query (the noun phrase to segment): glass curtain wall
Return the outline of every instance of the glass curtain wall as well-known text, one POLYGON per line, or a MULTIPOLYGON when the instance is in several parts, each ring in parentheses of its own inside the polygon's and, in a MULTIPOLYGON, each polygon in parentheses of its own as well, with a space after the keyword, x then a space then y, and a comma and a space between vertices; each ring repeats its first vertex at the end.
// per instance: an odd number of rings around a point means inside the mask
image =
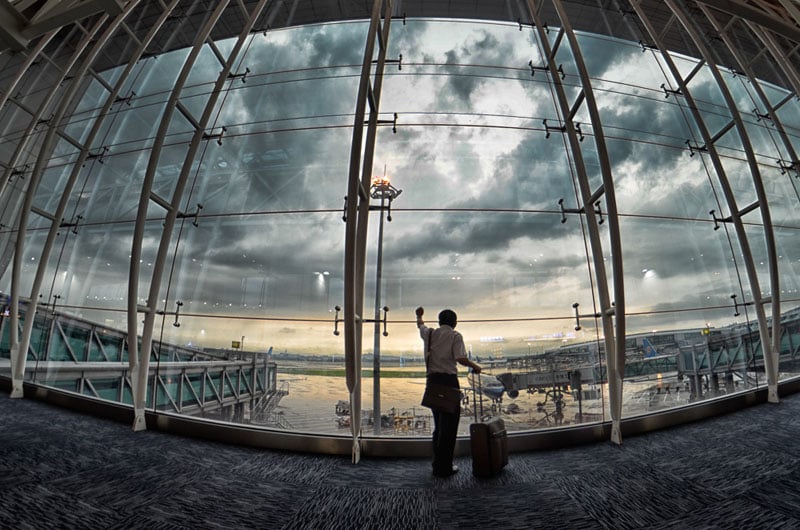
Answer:
MULTIPOLYGON (((480 381, 462 372, 464 434, 474 412, 501 414, 512 432, 609 420, 606 353, 597 311, 596 278, 584 213, 580 213, 576 160, 563 133, 553 80, 541 69, 543 49, 534 30, 517 24, 456 20, 411 19, 392 26, 388 58, 403 60, 386 66, 373 173, 401 190, 384 225, 379 307, 387 306, 386 323, 364 325, 363 408, 372 409, 372 378, 380 377, 380 410, 362 413, 365 434, 379 421, 381 436, 428 435, 431 428, 429 412, 418 405, 424 385, 423 347, 414 322, 414 308, 424 306, 429 326, 443 307, 456 310, 469 353, 486 368, 480 381), (373 372, 374 332, 378 333, 381 371, 373 372)), ((353 115, 367 22, 343 22, 252 33, 215 107, 206 138, 193 162, 161 282, 147 408, 303 432, 348 434, 349 417, 341 330, 344 250, 343 196, 346 192, 353 115)), ((739 240, 725 218, 731 214, 684 97, 668 91, 673 84, 663 58, 632 33, 629 41, 580 32, 577 39, 589 71, 602 122, 593 124, 584 106, 576 115, 590 185, 601 185, 601 157, 593 138, 602 126, 612 167, 625 276, 611 279, 608 223, 599 226, 610 281, 624 281, 627 324, 623 416, 630 417, 766 385, 763 357, 739 240)), ((188 50, 176 50, 140 60, 124 83, 118 100, 103 119, 89 158, 81 165, 53 251, 48 256, 25 379, 132 404, 125 341, 131 248, 141 188, 162 114, 188 50), (66 364, 91 361, 115 366, 93 379, 77 378, 66 364)), ((758 99, 747 79, 726 72, 725 83, 736 99, 768 193, 779 257, 781 297, 781 338, 780 377, 796 376, 800 341, 800 199, 797 174, 775 162, 788 159, 774 124, 754 111, 758 99)), ((198 118, 209 100, 223 57, 234 47, 231 39, 204 45, 183 90, 157 163, 152 193, 165 198, 172 195, 198 118)), ((47 164, 33 202, 36 211, 53 212, 79 155, 73 140, 84 142, 124 65, 87 80, 47 164)), ((732 119, 713 76, 692 57, 672 55, 684 74, 695 72, 688 86, 710 131, 717 131, 732 119)), ((742 138, 732 129, 716 143, 740 208, 757 200, 742 138)), ((138 304, 145 305, 165 214, 151 201, 142 246, 138 304)), ((17 106, 4 107, 1 152, 8 159, 21 142, 28 141, 17 167, 32 163, 41 132, 16 124, 17 106)), ((50 224, 33 214, 24 239, 20 296, 29 294, 50 224)), ((755 214, 744 219, 762 290, 770 286, 763 224, 755 214)), ((375 307, 379 215, 374 211, 368 235, 365 309, 375 307)), ((568 99, 574 101, 582 89, 573 52, 564 39, 555 56, 568 99)), ((4 189, 2 245, 13 249, 21 187, 4 189)), ((800 105, 794 97, 776 113, 794 150, 800 150, 800 105)), ((787 90, 762 83, 773 104, 786 100, 787 90)), ((9 319, 4 317, 0 351, 9 357, 9 319)), ((12 265, 5 266, 0 283, 4 295, 10 293, 12 265)), ((601 219, 608 214, 602 200, 595 206, 601 219)), ((555 45, 558 27, 547 33, 555 45)))

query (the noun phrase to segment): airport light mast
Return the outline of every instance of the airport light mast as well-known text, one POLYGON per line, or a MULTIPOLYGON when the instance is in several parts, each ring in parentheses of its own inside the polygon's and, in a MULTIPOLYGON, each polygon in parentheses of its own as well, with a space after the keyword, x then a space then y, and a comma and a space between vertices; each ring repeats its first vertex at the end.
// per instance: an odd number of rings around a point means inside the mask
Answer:
MULTIPOLYGON (((384 177, 374 176, 370 190, 371 199, 380 199, 380 205, 371 205, 369 210, 378 210, 380 213, 377 254, 375 300, 374 327, 373 376, 373 431, 376 436, 381 434, 380 380, 380 322, 380 311, 388 312, 388 307, 381 307, 382 254, 384 221, 384 212, 387 212, 387 221, 391 222, 391 204, 403 191, 393 186, 384 171, 384 177)), ((384 328, 383 335, 388 335, 384 328)))

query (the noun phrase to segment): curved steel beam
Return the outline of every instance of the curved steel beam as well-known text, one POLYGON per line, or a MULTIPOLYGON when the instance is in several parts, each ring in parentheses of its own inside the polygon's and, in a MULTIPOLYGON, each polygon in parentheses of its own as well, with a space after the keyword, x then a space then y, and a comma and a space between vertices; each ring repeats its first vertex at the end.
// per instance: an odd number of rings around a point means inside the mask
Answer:
MULTIPOLYGON (((0 109, 1 111, 24 77, 30 70, 36 60, 42 56, 44 50, 58 31, 52 31, 41 38, 38 42, 36 47, 28 53, 25 60, 18 67, 18 71, 7 88, 0 95, 0 109)), ((7 206, 0 206, 0 223, 5 216, 7 212, 8 205, 14 202, 18 202, 19 198, 14 196, 13 187, 9 187, 14 171, 14 167, 9 165, 9 177, 0 179, 0 204, 5 202, 7 206)), ((5 249, 12 244, 8 239, 4 239, 0 244, 0 255, 5 254, 5 249)), ((6 267, 10 258, 0 260, 0 276, 5 273, 6 267)), ((6 128, 0 131, 0 136, 4 135, 11 125, 12 120, 6 120, 6 128)), ((13 211, 8 215, 13 216, 13 211)), ((7 172, 3 171, 5 177, 7 172)), ((42 75, 40 70, 39 77, 42 75)))
POLYGON ((345 234, 344 279, 344 314, 346 383, 350 396, 352 447, 352 463, 360 462, 361 406, 361 365, 366 247, 366 238, 369 219, 370 185, 383 73, 388 42, 393 2, 389 0, 374 0, 372 13, 366 43, 356 104, 349 168, 345 234), (375 75, 375 82, 371 84, 372 66, 376 36, 381 39, 375 75), (366 141, 362 147, 367 101, 370 105, 366 141), (380 24, 384 1, 386 5, 383 25, 380 24))
MULTIPOLYGON (((59 30, 53 30, 42 37, 37 43, 36 47, 27 54, 25 60, 19 66, 17 73, 5 90, 0 96, 0 109, 5 105, 11 94, 15 91, 17 86, 32 65, 39 57, 47 45, 57 33, 59 30)), ((0 194, 2 194, 2 188, 0 188, 0 194)))
MULTIPOLYGON (((682 8, 673 0, 665 0, 697 47, 716 81, 732 116, 737 131, 744 149, 755 189, 762 221, 766 246, 769 273, 770 295, 765 297, 758 291, 753 292, 761 337, 768 384, 768 398, 770 402, 778 403, 779 399, 777 388, 778 376, 778 355, 780 348, 780 288, 777 250, 768 199, 761 174, 746 127, 732 95, 701 35, 682 8), (772 324, 772 335, 770 341, 769 324, 763 307, 767 304, 771 304, 772 324)), ((754 267, 750 274, 757 274, 754 267)))
MULTIPOLYGON (((34 112, 25 132, 21 135, 20 140, 15 149, 0 180, 0 198, 4 193, 7 185, 12 178, 20 161, 27 150, 28 144, 36 137, 35 128, 42 123, 45 112, 50 109, 54 99, 58 93, 69 72, 77 62, 94 35, 100 28, 96 25, 90 33, 84 36, 60 73, 57 79, 49 80, 52 84, 48 93, 34 112)), ((42 50, 41 55, 45 55, 42 50)))
POLYGON ((590 80, 581 52, 567 13, 559 0, 553 0, 564 33, 569 43, 581 83, 583 97, 591 118, 595 144, 600 162, 603 186, 608 212, 613 259, 612 266, 616 307, 610 297, 598 218, 593 207, 597 199, 591 188, 588 174, 581 147, 581 142, 572 118, 574 111, 567 99, 566 93, 542 19, 533 0, 528 0, 528 8, 547 61, 552 84, 555 88, 562 121, 564 125, 577 174, 581 200, 586 218, 600 308, 600 315, 609 370, 608 374, 611 404, 612 429, 611 441, 621 444, 622 382, 624 371, 624 342, 625 338, 624 291, 621 243, 612 173, 601 122, 590 80), (614 322, 615 311, 617 316, 615 331, 614 322))
MULTIPOLYGON (((130 368, 133 380, 134 420, 133 431, 146 430, 145 414, 148 367, 151 353, 152 332, 158 295, 157 289, 155 299, 148 299, 146 305, 140 307, 138 303, 139 274, 143 240, 148 208, 151 198, 153 183, 168 129, 183 88, 197 58, 214 26, 229 2, 225 0, 218 3, 214 10, 196 36, 192 47, 174 84, 162 116, 153 146, 142 185, 132 245, 129 275, 127 320, 128 320, 128 347, 130 368), (145 322, 142 335, 142 347, 140 352, 138 341, 138 312, 145 312, 145 322)), ((160 282, 163 261, 160 269, 155 265, 153 277, 160 282)))
POLYGON ((746 18, 769 30, 782 35, 797 42, 800 41, 800 28, 798 28, 799 21, 795 21, 793 25, 791 20, 784 19, 774 15, 762 8, 754 7, 751 2, 745 2, 741 0, 697 0, 699 6, 706 5, 739 17, 746 18))
MULTIPOLYGON (((19 216, 12 270, 10 321, 10 351, 13 385, 11 397, 16 398, 23 397, 22 380, 24 376, 24 364, 27 357, 27 349, 21 349, 19 339, 19 294, 22 271, 22 256, 24 251, 28 220, 40 179, 46 168, 53 146, 58 127, 79 88, 79 82, 91 63, 92 58, 97 55, 105 44, 105 40, 96 42, 89 55, 77 72, 66 93, 62 97, 51 124, 39 149, 39 154, 31 176, 19 216)), ((69 67, 64 69, 61 80, 62 81, 97 33, 106 22, 108 17, 103 15, 86 35, 70 60, 69 67)), ((48 96, 46 103, 50 102, 58 91, 60 83, 56 83, 48 96)), ((34 314, 29 307, 26 320, 34 320, 34 314)), ((39 111, 40 114, 47 104, 43 104, 39 111)), ((59 224, 61 219, 55 219, 54 223, 59 224)), ((19 145, 28 143, 26 138, 19 145)))
MULTIPOLYGON (((740 247, 751 290, 755 299, 755 307, 761 340, 767 358, 766 348, 772 346, 761 296, 761 290, 746 230, 742 221, 736 198, 717 150, 714 141, 696 104, 686 81, 681 74, 669 52, 665 47, 660 35, 641 6, 639 0, 632 0, 631 4, 655 45, 661 54, 670 72, 676 81, 686 102, 686 104, 702 137, 713 166, 720 183, 731 217, 740 247)), ((778 401, 777 392, 770 391, 770 401, 778 401)), ((718 70, 714 67, 710 67, 715 73, 715 79, 721 79, 718 70)), ((670 9, 675 7, 674 3, 669 2, 670 9)), ((700 50, 707 51, 704 46, 700 50)), ((748 137, 742 136, 743 141, 748 137)))
MULTIPOLYGON (((770 101, 750 65, 752 61, 747 61, 733 40, 726 27, 718 21, 707 7, 700 6, 706 16, 718 32, 736 61, 740 71, 744 72, 749 82, 754 89, 762 106, 766 112, 766 115, 775 127, 786 154, 789 162, 798 161, 798 155, 775 108, 770 101)), ((773 348, 780 354, 780 333, 773 332, 773 348)), ((800 174, 800 167, 794 169, 800 174)), ((745 21, 737 19, 745 25, 745 21)))
POLYGON ((795 65, 787 59, 786 55, 773 35, 763 28, 750 21, 745 21, 748 26, 751 30, 761 41, 770 53, 770 54, 783 71, 797 96, 800 97, 800 72, 795 65))
MULTIPOLYGON (((609 373, 610 410, 612 419, 611 441, 621 445, 621 431, 623 378, 625 370, 625 351, 626 332, 625 299, 622 247, 613 176, 603 129, 589 74, 579 45, 561 0, 554 0, 571 48, 581 81, 586 100, 587 109, 590 115, 600 166, 608 215, 609 237, 610 241, 614 296, 613 300, 609 299, 609 293, 603 255, 594 255, 596 281, 601 304, 601 314, 609 373)), ((585 210, 594 218, 593 195, 587 181, 585 188, 581 188, 585 210)), ((598 245, 601 245, 599 231, 596 226, 598 245)), ((591 231, 593 221, 589 225, 591 231)))
MULTIPOLYGON (((121 90, 142 54, 180 0, 173 0, 171 5, 167 7, 142 41, 126 67, 119 77, 113 89, 109 94, 88 135, 64 187, 59 203, 51 221, 47 237, 43 247, 30 293, 28 310, 30 314, 35 314, 42 284, 50 255, 60 228, 61 222, 70 199, 70 195, 93 146, 94 142, 121 90)), ((122 22, 138 4, 138 0, 129 4, 126 9, 107 29, 100 41, 104 43, 112 36, 122 22)), ((25 320, 20 345, 20 351, 27 351, 29 346, 34 322, 33 318, 25 320)), ((87 68, 95 58, 96 53, 86 59, 84 64, 87 68)), ((24 370, 24 357, 21 362, 21 370, 24 370)), ((54 127, 61 125, 57 123, 54 127)))
MULTIPOLYGON (((207 140, 206 128, 212 117, 217 102, 226 84, 231 82, 229 75, 257 19, 261 14, 268 0, 260 0, 243 26, 239 36, 220 72, 205 107, 202 115, 197 124, 182 165, 165 218, 153 270, 146 307, 139 365, 139 371, 136 375, 136 394, 142 397, 146 396, 149 371, 149 353, 152 349, 152 339, 163 273, 175 225, 186 185, 201 143, 207 140)), ((135 410, 134 431, 145 428, 144 408, 136 406, 135 410)))

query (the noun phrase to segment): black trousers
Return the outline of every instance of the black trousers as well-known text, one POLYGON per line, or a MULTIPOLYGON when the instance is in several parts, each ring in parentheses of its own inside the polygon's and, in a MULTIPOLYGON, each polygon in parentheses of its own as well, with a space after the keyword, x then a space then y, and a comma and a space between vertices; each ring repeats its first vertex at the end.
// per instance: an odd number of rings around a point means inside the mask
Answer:
MULTIPOLYGON (((460 419, 460 406, 458 411, 452 414, 433 410, 434 428, 432 435, 433 451, 433 459, 432 466, 434 474, 446 474, 452 469, 454 451, 460 419)), ((460 389, 457 375, 453 374, 432 373, 427 375, 427 382, 441 384, 460 389)))

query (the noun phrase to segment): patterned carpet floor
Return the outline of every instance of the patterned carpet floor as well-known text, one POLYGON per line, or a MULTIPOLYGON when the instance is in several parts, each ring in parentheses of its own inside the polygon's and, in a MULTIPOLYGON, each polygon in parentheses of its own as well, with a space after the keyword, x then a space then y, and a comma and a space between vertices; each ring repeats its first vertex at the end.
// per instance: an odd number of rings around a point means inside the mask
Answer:
POLYGON ((472 477, 470 458, 459 458, 460 473, 448 479, 432 478, 427 459, 366 459, 354 466, 347 457, 300 454, 232 446, 149 431, 134 433, 125 425, 80 414, 29 399, 15 400, 0 392, 0 529, 435 529, 607 528, 612 529, 800 529, 800 395, 788 396, 778 405, 761 405, 707 421, 628 438, 621 447, 605 443, 553 451, 511 454, 509 466, 496 478, 481 481, 472 477))

